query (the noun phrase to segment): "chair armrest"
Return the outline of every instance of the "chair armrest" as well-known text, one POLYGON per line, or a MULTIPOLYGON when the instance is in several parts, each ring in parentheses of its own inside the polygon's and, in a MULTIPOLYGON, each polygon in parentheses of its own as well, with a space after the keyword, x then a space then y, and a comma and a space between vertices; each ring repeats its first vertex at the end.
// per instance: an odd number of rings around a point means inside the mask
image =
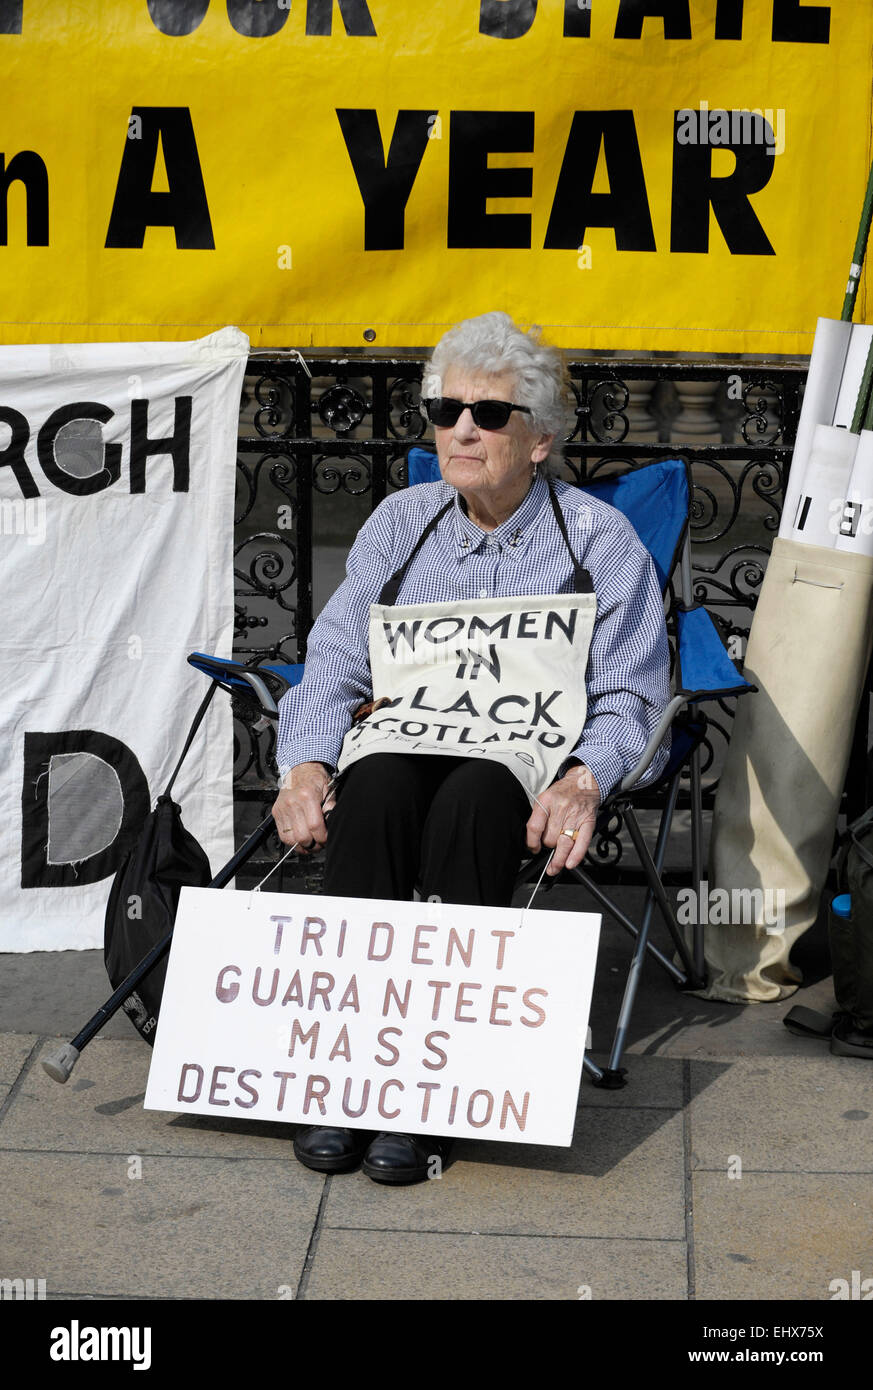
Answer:
POLYGON ((702 605, 684 606, 679 604, 676 613, 678 638, 677 691, 666 707, 657 726, 636 765, 621 782, 619 790, 623 793, 632 789, 646 772, 676 715, 683 706, 711 699, 754 693, 757 688, 746 681, 727 652, 711 616, 702 605))
POLYGON ((676 674, 676 689, 693 702, 751 693, 757 690, 740 673, 728 652, 709 612, 700 604, 685 606, 677 603, 676 616, 678 647, 678 662, 676 674))
POLYGON ((665 708, 660 719, 636 765, 625 777, 620 784, 620 792, 629 791, 646 772, 679 710, 688 702, 688 696, 675 694, 665 708))
POLYGON ((209 677, 231 696, 251 692, 263 715, 274 720, 278 718, 277 703, 264 677, 264 672, 268 673, 276 685, 280 681, 283 687, 282 694, 293 684, 298 682, 302 675, 302 666, 266 667, 261 671, 257 668, 247 667, 231 659, 223 659, 197 652, 188 655, 188 663, 209 677))

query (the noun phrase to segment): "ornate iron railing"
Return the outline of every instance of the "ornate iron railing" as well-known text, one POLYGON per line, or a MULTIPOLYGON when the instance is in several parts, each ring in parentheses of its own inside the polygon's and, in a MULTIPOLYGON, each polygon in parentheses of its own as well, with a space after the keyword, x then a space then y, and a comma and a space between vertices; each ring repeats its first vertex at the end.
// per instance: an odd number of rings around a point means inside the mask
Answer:
MULTIPOLYGON (((406 485, 406 453, 413 444, 429 442, 429 430, 418 409, 422 357, 308 358, 305 363, 278 356, 250 359, 241 404, 236 529, 236 622, 233 656, 247 664, 303 661, 314 611, 314 588, 341 577, 340 561, 365 517, 390 492, 406 485)), ((691 530, 694 590, 722 622, 732 655, 741 657, 773 538, 777 531, 807 362, 681 361, 657 358, 625 360, 607 356, 570 363, 577 423, 564 445, 560 475, 579 482, 670 455, 687 459, 694 483, 691 530)), ((269 806, 275 785, 274 733, 236 721, 235 798, 244 830, 269 806)), ((722 702, 713 712, 704 760, 705 805, 710 807, 733 712, 722 702)), ((612 829, 598 851, 608 864, 616 859, 618 840, 612 829)))

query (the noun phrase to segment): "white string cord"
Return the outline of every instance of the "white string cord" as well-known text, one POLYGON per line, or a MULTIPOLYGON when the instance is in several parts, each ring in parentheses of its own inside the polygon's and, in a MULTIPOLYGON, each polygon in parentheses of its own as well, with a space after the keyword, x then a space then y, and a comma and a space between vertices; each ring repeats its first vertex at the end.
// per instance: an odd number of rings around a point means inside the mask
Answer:
POLYGON ((522 910, 521 917, 519 923, 519 931, 523 928, 525 914, 530 908, 534 898, 542 882, 546 872, 554 857, 556 850, 553 849, 551 854, 545 864, 528 902, 522 910))
MULTIPOLYGON (((557 846, 553 850, 545 864, 528 902, 522 910, 519 926, 520 931, 524 925, 524 919, 525 915, 530 908, 534 898, 541 885, 546 872, 554 857, 557 846)), ((548 819, 550 816, 549 811, 535 795, 533 800, 544 812, 548 819)))
MULTIPOLYGON (((248 907, 250 910, 253 895, 261 890, 263 885, 272 875, 299 846, 301 842, 297 842, 287 849, 285 853, 259 882, 251 889, 248 907)), ((528 901, 522 911, 518 929, 523 928, 525 915, 530 908, 534 898, 541 885, 548 868, 554 857, 556 851, 554 848, 545 864, 528 901)), ((326 790, 322 804, 323 810, 331 795, 339 777, 335 774, 331 779, 326 790)), ((534 801, 548 814, 547 810, 535 796, 534 801)))
POLYGON ((255 358, 265 357, 274 360, 296 360, 311 380, 312 374, 305 360, 299 350, 295 349, 280 350, 270 349, 251 350, 248 357, 255 358))
MULTIPOLYGON (((272 875, 299 846, 301 842, 295 842, 295 844, 288 848, 285 853, 259 882, 250 891, 248 910, 251 910, 253 895, 261 890, 262 886, 272 875)), ((338 779, 336 773, 329 782, 321 805, 323 810, 330 797, 338 779)))

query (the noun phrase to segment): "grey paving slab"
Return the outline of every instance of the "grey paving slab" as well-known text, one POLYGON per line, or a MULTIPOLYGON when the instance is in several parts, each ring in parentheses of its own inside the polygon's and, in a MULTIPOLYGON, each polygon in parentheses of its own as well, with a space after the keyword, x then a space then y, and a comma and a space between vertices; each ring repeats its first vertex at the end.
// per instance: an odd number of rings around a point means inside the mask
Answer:
POLYGON ((141 1179, 130 1178, 128 1161, 121 1155, 25 1155, 0 1153, 0 1243, 5 1277, 45 1278, 48 1291, 113 1296, 189 1298, 276 1299, 282 1287, 297 1289, 323 1188, 323 1179, 293 1162, 170 1158, 143 1159, 141 1179))
POLYGON ((37 1040, 33 1036, 9 1034, 2 1034, 0 1038, 0 1107, 4 1103, 22 1068, 37 1040))
POLYGON ((725 1170, 730 1155, 739 1155, 743 1169, 809 1171, 873 1172, 873 1072, 867 1059, 842 1059, 826 1054, 795 1058, 746 1057, 737 1059, 725 1070, 719 1063, 691 1062, 692 1093, 691 1126, 692 1166, 725 1170))
MULTIPOLYGON (((790 1033, 783 1025, 783 1016, 796 1004, 832 1012, 834 1004, 828 954, 826 923, 822 920, 794 948, 809 984, 790 998, 777 1004, 738 1004, 706 1000, 677 991, 667 974, 651 957, 646 961, 629 1031, 627 1053, 664 1056, 725 1058, 745 1054, 804 1056, 809 1054, 809 1042, 790 1033)), ((594 1051, 601 1051, 611 1044, 633 947, 630 937, 610 918, 604 915, 590 1021, 594 1051)), ((588 911, 594 907, 585 889, 563 884, 552 889, 541 905, 557 911, 588 911)), ((624 887, 609 891, 632 920, 638 921, 643 899, 642 889, 624 887)), ((671 959, 674 949, 659 918, 653 925, 653 941, 671 959)), ((630 1070, 633 1064, 629 1056, 626 1064, 630 1070)))
MULTIPOLYGON (((7 953, 0 954, 3 989, 0 1001, 0 1030, 49 1035, 74 1036, 113 992, 104 967, 102 950, 7 953)), ((122 1039, 134 1039, 137 1035, 126 1014, 121 1010, 102 1027, 100 1035, 122 1039)))
POLYGON ((578 1113, 573 1147, 565 1149, 487 1142, 460 1141, 441 1178, 410 1187, 390 1187, 372 1182, 360 1172, 335 1177, 323 1218, 328 1227, 494 1234, 639 1237, 654 1239, 684 1238, 684 1173, 682 1119, 663 1110, 606 1112, 592 1108, 578 1113))
MULTIPOLYGON (((218 1118, 143 1110, 143 1101, 152 1051, 139 1039, 128 1042, 97 1039, 84 1050, 69 1081, 62 1086, 48 1078, 37 1059, 0 1122, 0 1150, 36 1148, 71 1152, 136 1154, 140 1153, 290 1159, 290 1145, 296 1126, 241 1120, 226 1124, 218 1118)), ((39 1058, 56 1048, 58 1040, 51 1040, 40 1049, 39 1058)))
MULTIPOLYGON (((809 988, 779 1005, 731 1006, 679 995, 653 963, 648 963, 626 1058, 629 1085, 614 1093, 581 1082, 576 1139, 570 1150, 462 1141, 442 1179, 413 1188, 380 1188, 358 1173, 331 1179, 306 1294, 309 1299, 577 1299, 587 1286, 593 1299, 686 1299, 682 1074, 691 1077, 696 1298, 828 1299, 831 1281, 873 1278, 872 1148, 873 1072, 863 1061, 832 1058, 823 1046, 789 1035, 781 1019, 796 1002, 825 1010, 833 1007, 832 984, 822 971, 809 988), (729 1156, 740 1155, 743 1177, 728 1179, 729 1156)), ((144 1111, 141 1106, 151 1054, 121 1016, 84 1053, 66 1088, 49 1081, 35 1058, 20 1072, 38 1031, 70 1037, 107 993, 99 951, 4 957, 0 1024, 0 1204, 0 1276, 47 1277, 50 1298, 278 1298, 279 1289, 296 1290, 325 1181, 294 1162, 289 1148, 295 1127, 144 1111), (130 1155, 142 1156, 145 1178, 127 1179, 130 1155)), ((630 949, 625 934, 609 925, 602 939, 592 1024, 598 1061, 614 1024, 630 949)), ((585 892, 562 886, 542 900, 545 908, 590 911, 585 892)))
POLYGON ((699 1171, 693 1175, 696 1293, 697 1299, 831 1300, 834 1296, 833 1280, 845 1279, 851 1287, 853 1269, 861 1279, 873 1276, 873 1217, 871 1213, 870 1182, 868 1175, 764 1174, 745 1172, 740 1180, 729 1180, 726 1175, 699 1171))
POLYGON ((731 1004, 697 999, 694 995, 682 995, 665 1004, 658 1019, 658 998, 645 1000, 635 1021, 637 1029, 629 1051, 692 1058, 728 1058, 743 1054, 806 1058, 826 1049, 826 1045, 794 1035, 784 1026, 783 1017, 797 1004, 830 1014, 835 1008, 832 981, 829 977, 797 992, 786 1000, 768 1003, 731 1004))
POLYGON ((324 1230, 320 1240, 305 1296, 307 1300, 551 1300, 684 1299, 686 1295, 686 1260, 683 1242, 456 1235, 397 1232, 356 1232, 324 1230))
MULTIPOLYGON (((596 1087, 587 1076, 583 1075, 579 1096, 580 1105, 603 1108, 608 1110, 630 1108, 654 1108, 677 1109, 683 1105, 683 1064, 680 1058, 634 1056, 626 1059, 627 1083, 624 1088, 613 1091, 596 1087)), ((608 1053, 591 1051, 592 1059, 603 1068, 608 1064, 608 1053)))

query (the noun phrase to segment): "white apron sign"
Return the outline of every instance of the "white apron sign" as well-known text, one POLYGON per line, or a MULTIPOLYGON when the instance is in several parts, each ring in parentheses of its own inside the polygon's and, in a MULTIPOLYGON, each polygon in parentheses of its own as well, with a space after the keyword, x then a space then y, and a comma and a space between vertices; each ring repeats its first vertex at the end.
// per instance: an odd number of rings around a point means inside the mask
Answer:
MULTIPOLYGON (((195 648, 230 656, 233 627, 233 508, 238 410, 249 340, 231 327, 197 342, 68 345, 0 348, 0 569, 4 614, 0 647, 4 756, 0 773, 0 849, 5 867, 0 890, 0 951, 86 949, 102 945, 104 910, 112 878, 176 763, 188 728, 208 685, 185 661, 195 648)), ((172 793, 182 805, 185 822, 216 866, 232 854, 232 734, 229 701, 214 699, 172 793)))
POLYGON ((572 1141, 601 918, 588 914, 186 888, 182 889, 144 1108, 238 1118, 567 1146, 572 1141))
POLYGON ((521 782, 531 800, 554 780, 559 768, 579 741, 586 718, 585 673, 596 611, 596 597, 590 593, 397 606, 371 605, 369 643, 374 698, 389 701, 347 733, 338 763, 340 772, 374 751, 484 757, 504 763, 521 782))

